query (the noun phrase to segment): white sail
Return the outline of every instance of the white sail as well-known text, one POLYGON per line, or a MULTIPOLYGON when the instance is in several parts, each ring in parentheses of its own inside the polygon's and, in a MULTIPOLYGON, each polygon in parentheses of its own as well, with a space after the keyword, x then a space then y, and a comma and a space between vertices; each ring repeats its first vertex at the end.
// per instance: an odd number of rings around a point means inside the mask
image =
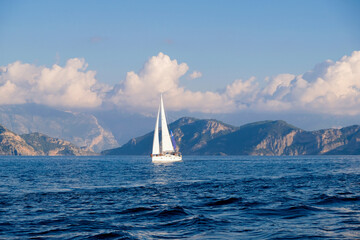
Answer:
POLYGON ((158 125, 160 113, 160 105, 159 107, 157 117, 155 128, 153 142, 152 154, 160 154, 159 136, 159 130, 158 125))
POLYGON ((174 152, 174 149, 170 138, 169 131, 167 125, 165 113, 162 96, 161 94, 161 104, 160 102, 161 108, 161 123, 162 141, 162 152, 174 152))
POLYGON ((157 118, 155 127, 153 145, 153 149, 151 157, 153 163, 167 163, 179 161, 182 161, 182 156, 180 152, 175 152, 174 149, 169 133, 169 131, 167 125, 164 107, 162 96, 161 97, 160 106, 159 106, 157 118), (161 136, 162 140, 161 143, 161 148, 159 145, 159 130, 160 132, 159 125, 159 121, 161 117, 161 136))

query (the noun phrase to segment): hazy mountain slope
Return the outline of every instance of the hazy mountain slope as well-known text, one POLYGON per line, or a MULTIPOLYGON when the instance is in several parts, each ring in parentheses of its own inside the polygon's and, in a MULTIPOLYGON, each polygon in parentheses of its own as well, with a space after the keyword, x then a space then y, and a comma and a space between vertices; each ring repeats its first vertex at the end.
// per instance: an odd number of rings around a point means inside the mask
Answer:
MULTIPOLYGON (((173 132, 180 151, 186 155, 216 155, 220 154, 229 155, 306 155, 329 154, 360 154, 360 126, 356 125, 339 129, 327 129, 315 131, 305 131, 289 124, 283 121, 265 121, 248 124, 238 127, 231 126, 215 120, 200 120, 192 118, 182 118, 169 125, 173 132)), ((106 155, 127 154, 150 154, 152 145, 153 132, 133 139, 119 148, 107 150, 101 153, 106 155)))
POLYGON ((118 146, 122 145, 129 141, 129 139, 142 135, 150 131, 154 128, 155 122, 155 118, 146 116, 139 114, 129 113, 118 110, 111 109, 113 110, 97 110, 90 113, 95 116, 98 120, 99 124, 111 132, 119 144, 118 146))
POLYGON ((78 156, 91 155, 95 155, 95 153, 87 150, 84 150, 67 141, 62 140, 57 138, 53 138, 43 134, 39 133, 33 133, 29 134, 24 134, 20 136, 26 141, 26 143, 29 145, 37 152, 37 155, 46 155, 50 156, 65 155, 73 155, 78 156))
POLYGON ((40 132, 45 134, 51 136, 67 140, 79 146, 88 148, 98 152, 104 149, 116 147, 118 144, 112 133, 99 124, 97 118, 90 114, 86 113, 78 113, 61 111, 46 106, 34 104, 23 104, 19 105, 6 105, 0 106, 0 122, 6 127, 12 131, 21 134, 25 134, 33 132, 40 132))

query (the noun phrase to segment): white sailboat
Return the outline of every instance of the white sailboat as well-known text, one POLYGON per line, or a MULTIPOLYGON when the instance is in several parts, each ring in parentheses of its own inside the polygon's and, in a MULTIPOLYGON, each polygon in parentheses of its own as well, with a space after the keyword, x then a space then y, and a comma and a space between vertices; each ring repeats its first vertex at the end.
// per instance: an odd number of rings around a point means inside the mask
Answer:
POLYGON ((160 105, 158 111, 154 134, 153 142, 152 155, 151 153, 152 162, 169 162, 180 161, 182 160, 182 156, 180 152, 176 152, 176 146, 174 146, 172 141, 171 140, 166 120, 165 112, 163 102, 162 96, 161 94, 160 105), (159 119, 161 116, 161 145, 160 147, 159 134, 159 119))

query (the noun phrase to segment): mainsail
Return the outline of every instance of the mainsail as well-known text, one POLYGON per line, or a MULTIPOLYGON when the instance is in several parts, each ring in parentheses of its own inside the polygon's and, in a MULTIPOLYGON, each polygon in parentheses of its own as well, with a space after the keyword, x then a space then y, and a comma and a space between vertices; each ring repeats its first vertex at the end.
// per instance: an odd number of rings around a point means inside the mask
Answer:
POLYGON ((157 117, 155 128, 153 141, 153 145, 152 154, 160 154, 159 137, 159 132, 158 125, 160 112, 160 108, 159 106, 157 117))
POLYGON ((158 111, 153 140, 153 145, 152 154, 158 154, 167 152, 168 153, 174 152, 174 149, 173 144, 170 137, 166 119, 162 96, 161 94, 161 98, 160 105, 158 111), (159 137, 159 119, 161 116, 161 148, 160 150, 159 137))
POLYGON ((161 123, 162 141, 162 152, 174 152, 174 149, 171 141, 167 124, 166 119, 164 107, 163 103, 162 94, 161 97, 161 104, 160 102, 161 108, 161 123))

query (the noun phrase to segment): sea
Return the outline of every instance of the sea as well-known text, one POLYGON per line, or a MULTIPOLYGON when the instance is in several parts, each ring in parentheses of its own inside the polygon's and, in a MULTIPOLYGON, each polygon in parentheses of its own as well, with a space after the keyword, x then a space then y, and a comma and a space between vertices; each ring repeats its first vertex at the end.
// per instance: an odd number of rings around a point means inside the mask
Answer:
POLYGON ((184 156, 183 161, 170 164, 153 164, 149 156, 105 156, 83 157, 34 157, 0 156, 0 239, 360 239, 360 156, 301 156, 283 157, 251 156, 184 156))

